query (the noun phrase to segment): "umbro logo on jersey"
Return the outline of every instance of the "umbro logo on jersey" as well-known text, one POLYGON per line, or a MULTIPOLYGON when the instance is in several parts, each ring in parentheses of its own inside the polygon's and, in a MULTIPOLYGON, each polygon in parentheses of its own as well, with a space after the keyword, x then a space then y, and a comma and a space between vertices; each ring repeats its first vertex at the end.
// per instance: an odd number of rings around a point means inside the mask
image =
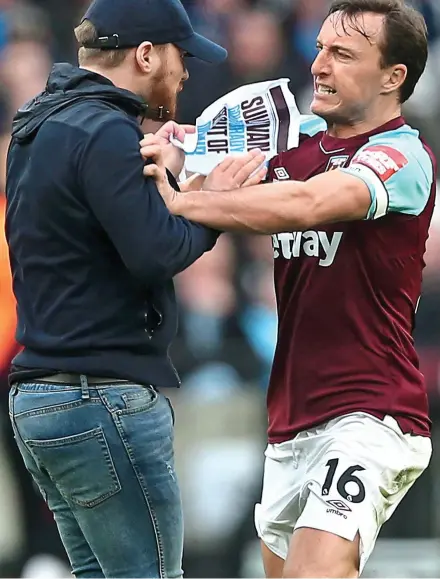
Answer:
POLYGON ((274 258, 283 257, 286 259, 298 258, 303 254, 309 257, 319 258, 318 264, 323 267, 328 267, 333 263, 343 234, 342 232, 334 232, 332 235, 322 231, 310 231, 275 234, 272 237, 274 252, 274 258))
POLYGON ((289 180, 290 178, 290 176, 286 169, 283 167, 276 167, 274 170, 275 175, 277 180, 281 181, 282 180, 289 180))

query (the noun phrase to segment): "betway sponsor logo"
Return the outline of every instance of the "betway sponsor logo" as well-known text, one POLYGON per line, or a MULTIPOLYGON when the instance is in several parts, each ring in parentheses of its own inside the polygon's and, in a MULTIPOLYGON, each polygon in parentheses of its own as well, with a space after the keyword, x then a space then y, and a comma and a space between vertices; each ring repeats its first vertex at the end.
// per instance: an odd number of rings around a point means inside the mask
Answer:
POLYGON ((321 231, 311 231, 284 233, 277 234, 272 236, 274 252, 274 258, 282 257, 289 259, 300 257, 302 253, 310 257, 319 258, 319 265, 323 267, 328 267, 333 263, 343 234, 342 232, 335 232, 329 235, 325 232, 321 231))

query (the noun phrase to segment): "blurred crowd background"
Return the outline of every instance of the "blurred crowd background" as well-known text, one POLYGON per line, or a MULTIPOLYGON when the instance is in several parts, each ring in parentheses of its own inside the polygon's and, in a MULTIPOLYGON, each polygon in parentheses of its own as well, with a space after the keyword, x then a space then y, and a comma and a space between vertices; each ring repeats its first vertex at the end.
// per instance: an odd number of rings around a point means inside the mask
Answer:
MULTIPOLYGON (((253 523, 253 507, 260 495, 266 424, 265 395, 276 336, 276 317, 272 278, 272 251, 270 238, 222 236, 214 251, 176 278, 180 310, 180 329, 172 354, 183 381, 182 391, 172 394, 177 414, 176 453, 184 500, 186 529, 185 570, 188 577, 260 577, 262 570, 253 523)), ((328 0, 188 0, 184 2, 197 29, 230 49, 227 64, 214 68, 189 60, 190 78, 180 99, 179 121, 193 123, 202 110, 220 96, 243 84, 288 76, 301 112, 307 113, 312 91, 310 66, 315 54, 315 38, 328 6, 328 0)), ((14 303, 10 293, 6 248, 0 243, 0 506, 0 577, 68 577, 64 553, 51 517, 22 466, 10 430, 7 413, 7 367, 17 347, 13 340, 15 318, 14 303)), ((4 207, 4 166, 13 112, 42 89, 54 60, 76 62, 76 49, 73 31, 89 0, 0 0, 0 208, 4 207)), ((365 576, 397 577, 410 576, 440 577, 440 536, 439 453, 435 452, 429 471, 417 483, 391 522, 384 527, 375 556, 365 571, 365 576)), ((436 210, 426 257, 425 284, 417 319, 416 340, 429 391, 434 429, 434 444, 440 436, 440 210, 436 210)), ((404 112, 409 123, 417 127, 440 159, 440 103, 438 78, 440 70, 440 2, 436 0, 413 0, 425 16, 429 28, 430 54, 427 70, 404 112)))

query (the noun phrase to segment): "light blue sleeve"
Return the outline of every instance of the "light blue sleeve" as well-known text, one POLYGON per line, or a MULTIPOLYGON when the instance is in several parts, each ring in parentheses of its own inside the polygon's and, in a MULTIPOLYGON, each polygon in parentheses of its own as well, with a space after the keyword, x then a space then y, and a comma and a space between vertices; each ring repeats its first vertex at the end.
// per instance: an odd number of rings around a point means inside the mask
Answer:
POLYGON ((371 197, 371 205, 367 215, 367 219, 377 219, 392 211, 412 215, 418 215, 424 210, 430 195, 434 177, 433 164, 416 131, 404 133, 397 131, 393 131, 374 136, 369 142, 357 151, 349 165, 341 170, 360 178, 365 182, 369 189, 371 197))
POLYGON ((321 118, 315 115, 310 114, 308 115, 300 114, 300 133, 305 134, 312 137, 318 133, 326 130, 327 126, 326 122, 321 118))

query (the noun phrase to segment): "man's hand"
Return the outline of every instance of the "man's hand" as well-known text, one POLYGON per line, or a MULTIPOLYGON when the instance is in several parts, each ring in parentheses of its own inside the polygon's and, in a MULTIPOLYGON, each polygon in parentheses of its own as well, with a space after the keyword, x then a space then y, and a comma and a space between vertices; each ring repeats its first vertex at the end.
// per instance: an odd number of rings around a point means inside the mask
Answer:
POLYGON ((143 172, 145 177, 151 177, 155 180, 156 185, 168 208, 172 213, 171 209, 176 200, 178 193, 169 183, 164 160, 163 149, 160 145, 154 144, 142 145, 141 153, 144 159, 151 160, 152 162, 145 165, 143 172))
MULTIPOLYGON (((218 191, 226 191, 232 189, 251 186, 260 183, 267 173, 266 167, 261 167, 265 157, 259 150, 254 150, 246 154, 227 158, 215 168, 205 180, 204 187, 208 186, 218 191)), ((178 194, 168 182, 162 148, 158 145, 152 144, 143 146, 141 150, 142 157, 154 161, 144 167, 144 175, 155 179, 159 191, 164 199, 167 206, 172 213, 179 214, 179 198, 184 194, 178 194)), ((197 175, 190 178, 190 183, 196 183, 197 175)))
POLYGON ((183 143, 186 134, 190 134, 195 132, 195 127, 191 125, 180 125, 173 121, 169 121, 162 126, 155 134, 148 134, 140 141, 141 155, 143 147, 151 145, 160 146, 163 150, 163 162, 165 166, 173 175, 177 179, 183 168, 185 159, 184 151, 170 143, 170 137, 171 135, 183 143))
MULTIPOLYGON (((234 157, 227 157, 206 177, 197 173, 192 175, 186 180, 179 183, 181 192, 186 192, 202 190, 209 191, 228 191, 236 188, 245 187, 258 184, 265 178, 267 171, 266 166, 261 166, 265 158, 262 153, 260 157, 255 151, 255 163, 259 163, 258 168, 252 176, 245 178, 248 173, 248 168, 245 166, 235 172, 237 166, 234 162, 234 157)), ((250 162, 254 163, 252 157, 250 162)))
POLYGON ((201 190, 206 179, 206 176, 202 175, 198 173, 195 173, 190 175, 187 179, 183 181, 179 181, 179 187, 181 192, 199 191, 201 190))
POLYGON ((256 149, 248 153, 238 156, 229 156, 216 166, 210 174, 206 178, 202 186, 202 190, 209 191, 229 191, 235 189, 259 184, 265 177, 267 173, 267 168, 262 165, 265 159, 264 155, 260 150, 256 149))

